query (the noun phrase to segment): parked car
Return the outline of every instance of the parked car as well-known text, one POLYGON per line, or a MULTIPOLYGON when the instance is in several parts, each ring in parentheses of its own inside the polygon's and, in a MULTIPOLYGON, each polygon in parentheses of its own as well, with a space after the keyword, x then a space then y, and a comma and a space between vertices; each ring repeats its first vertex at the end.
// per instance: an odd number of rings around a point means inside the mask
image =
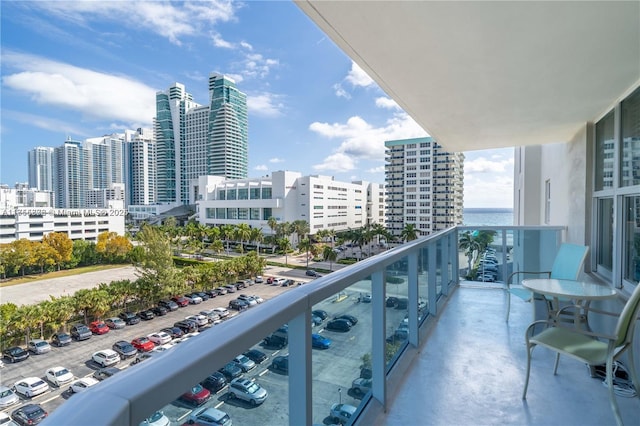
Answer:
POLYGON ((233 362, 229 362, 223 367, 218 370, 221 373, 226 377, 228 381, 230 381, 243 375, 243 370, 233 362))
POLYGON ((89 328, 92 333, 100 335, 108 333, 110 329, 106 324, 105 322, 101 321, 94 321, 90 323, 89 328))
POLYGON ((327 330, 338 331, 350 331, 350 330, 352 326, 350 322, 348 320, 344 319, 335 319, 328 322, 325 327, 327 330))
POLYGON ((178 310, 179 306, 178 305, 175 301, 171 300, 161 300, 158 302, 158 306, 164 307, 170 311, 174 311, 178 310))
POLYGON ((139 314, 137 314, 140 318, 141 319, 146 321, 151 320, 155 318, 155 316, 154 312, 150 309, 146 310, 144 310, 137 313, 139 314))
POLYGON ((312 347, 317 348, 323 349, 327 349, 330 348, 332 342, 331 339, 325 337, 319 334, 315 333, 313 333, 311 337, 312 337, 312 347))
POLYGON ((408 305, 408 299, 406 298, 400 298, 391 296, 386 299, 386 307, 393 307, 397 309, 407 309, 408 305))
POLYGON ((23 347, 16 346, 3 350, 3 358, 8 359, 12 363, 23 361, 29 357, 29 352, 22 348, 23 347))
POLYGON ((196 315, 192 315, 185 317, 185 320, 189 320, 195 322, 199 328, 205 326, 209 324, 209 319, 205 315, 199 314, 194 314, 196 315))
POLYGON ((39 395, 46 392, 50 389, 48 384, 39 377, 27 377, 22 379, 14 384, 14 388, 15 392, 25 397, 30 398, 34 396, 39 395))
POLYGON ((264 282, 264 280, 262 276, 256 276, 255 280, 253 281, 257 284, 265 283, 264 282))
POLYGON ((228 310, 228 309, 222 307, 218 307, 213 309, 213 311, 217 313, 220 317, 220 318, 224 318, 228 316, 230 314, 228 310))
POLYGON ((185 333, 190 333, 198 331, 198 327, 197 324, 191 321, 183 320, 184 321, 179 321, 175 323, 174 322, 174 327, 178 327, 179 328, 185 333))
POLYGON ((249 358, 244 355, 238 355, 232 360, 237 366, 241 368, 243 372, 247 372, 251 370, 256 367, 256 363, 249 358))
POLYGON ((332 421, 342 423, 340 424, 348 423, 353 415, 356 413, 357 407, 347 404, 332 404, 329 416, 332 421))
POLYGON ((243 378, 232 379, 229 385, 229 397, 240 399, 248 402, 253 406, 261 404, 265 401, 268 395, 267 391, 255 382, 251 380, 243 378))
POLYGON ((19 402, 19 398, 12 389, 6 386, 0 386, 0 408, 4 409, 5 408, 15 404, 19 402))
POLYGON ((239 290, 243 289, 247 287, 247 283, 246 283, 243 281, 238 281, 234 284, 237 290, 239 290))
POLYGON ((228 383, 226 377, 221 373, 216 371, 201 382, 201 385, 213 393, 216 393, 225 387, 228 383))
POLYGON ((92 333, 90 330, 86 325, 82 324, 77 324, 71 327, 70 333, 73 339, 77 340, 77 341, 90 339, 92 335, 92 333))
POLYGON ((293 285, 295 284, 294 280, 290 279, 285 279, 282 283, 281 285, 284 287, 294 286, 293 285))
POLYGON ((199 296, 202 300, 203 302, 209 300, 210 298, 209 294, 205 292, 196 292, 193 294, 199 296))
POLYGON ((210 289, 203 292, 206 293, 209 297, 210 298, 214 298, 218 296, 218 292, 217 289, 210 289))
POLYGON ((235 285, 229 284, 227 285, 225 285, 224 288, 226 289, 227 293, 235 293, 237 291, 237 287, 235 285))
POLYGON ((205 315, 203 316, 207 317, 209 323, 211 324, 215 324, 220 322, 221 321, 220 316, 219 314, 214 311, 216 310, 210 309, 206 310, 200 311, 200 315, 205 315))
POLYGON ((152 307, 151 310, 155 316, 166 316, 169 311, 169 309, 163 306, 159 305, 152 307))
POLYGON ((238 300, 241 300, 248 304, 249 307, 255 306, 257 305, 257 301, 251 296, 245 295, 246 294, 241 294, 238 298, 238 300))
POLYGON ((228 292, 226 287, 225 286, 221 286, 216 289, 218 295, 226 295, 228 292))
POLYGON ((283 372, 284 374, 288 373, 288 356, 277 356, 272 360, 271 369, 275 371, 283 372))
POLYGON ((229 301, 229 309, 233 309, 238 311, 242 311, 248 309, 249 305, 245 301, 237 299, 236 299, 229 301))
POLYGON ((266 360, 267 359, 267 355, 263 352, 256 349, 252 349, 250 350, 245 352, 242 354, 251 360, 255 362, 253 363, 259 364, 266 360))
POLYGON ((42 339, 32 339, 27 343, 28 350, 34 354, 42 354, 47 353, 51 351, 51 345, 46 341, 42 339))
POLYGON ((53 335, 51 341, 52 344, 58 347, 66 346, 70 344, 72 340, 70 335, 68 333, 62 332, 58 332, 53 335))
POLYGON ((162 345, 171 342, 172 338, 171 335, 165 332, 161 331, 155 333, 153 333, 147 336, 149 340, 150 340, 156 345, 162 345))
POLYGON ((358 379, 353 380, 351 389, 354 394, 359 395, 363 395, 369 392, 372 386, 372 379, 356 378, 358 379))
POLYGON ((74 376, 67 368, 61 366, 58 366, 47 369, 45 372, 45 378, 52 384, 58 387, 70 382, 73 380, 74 376))
POLYGON ((47 417, 48 413, 38 404, 27 404, 13 411, 11 415, 11 419, 19 425, 22 426, 29 426, 36 425, 40 423, 47 417))
POLYGON ((355 316, 347 314, 343 314, 343 315, 336 316, 335 319, 344 319, 350 322, 352 326, 357 324, 358 320, 355 316))
POLYGON ((119 314, 119 318, 123 320, 124 321, 126 325, 134 325, 139 323, 141 318, 132 312, 128 311, 119 314))
POLYGON ((251 297, 259 304, 263 303, 264 301, 265 300, 261 297, 257 295, 252 295, 251 297))
POLYGON ((203 302, 203 299, 198 295, 194 293, 192 294, 187 294, 184 296, 188 301, 189 304, 199 304, 203 302))
POLYGON ((274 277, 269 277, 266 279, 266 283, 269 284, 273 284, 273 283, 275 279, 274 277))
POLYGON ((28 358, 30 354, 29 351, 19 346, 13 346, 15 347, 10 347, 2 351, 3 358, 8 360, 12 363, 22 361, 28 358))
POLYGON ((131 341, 131 344, 138 350, 144 352, 148 352, 154 349, 155 345, 148 337, 143 336, 143 337, 136 338, 131 341))
POLYGON ((105 324, 111 329, 120 329, 125 328, 126 324, 121 318, 117 317, 111 317, 113 318, 108 318, 105 320, 105 324))
POLYGON ((327 311, 323 310, 313 310, 311 314, 319 317, 323 320, 325 320, 327 319, 329 315, 327 311))
POLYGON ((228 414, 222 411, 215 408, 208 408, 204 407, 204 408, 199 409, 192 412, 187 423, 192 424, 203 426, 231 426, 232 422, 228 414))
POLYGON ((113 376, 114 375, 122 371, 122 370, 116 367, 104 367, 106 368, 101 368, 97 370, 93 373, 93 378, 94 378, 101 381, 113 376))
POLYGON ((184 336, 184 332, 181 328, 177 327, 173 327, 163 328, 161 331, 166 333, 170 335, 173 339, 177 339, 182 337, 184 336))
POLYGON ((95 385, 99 383, 99 381, 92 377, 85 377, 80 379, 73 383, 70 387, 70 391, 73 393, 78 393, 82 392, 95 385))
POLYGON ((322 318, 319 317, 315 315, 312 315, 311 320, 312 318, 312 325, 315 326, 322 324, 323 321, 322 318))
POLYGON ((189 302, 190 301, 183 296, 176 296, 171 299, 171 300, 175 302, 177 305, 180 308, 188 306, 189 302))
POLYGON ((360 301, 363 303, 371 303, 372 301, 372 295, 369 293, 365 293, 360 297, 360 301))
POLYGON ((319 277, 321 276, 317 271, 313 270, 306 270, 305 274, 308 276, 315 277, 319 277))
POLYGON ((207 402, 211 397, 210 391, 204 388, 199 384, 197 384, 188 391, 181 395, 180 399, 185 402, 191 405, 200 406, 207 402))
POLYGON ((155 411, 151 416, 145 419, 141 422, 139 426, 169 426, 171 423, 170 419, 161 411, 155 411))
POLYGON ((112 349, 105 349, 93 353, 92 358, 93 361, 102 367, 111 366, 117 364, 121 360, 120 356, 117 352, 112 349))
POLYGON ((121 358, 124 359, 128 358, 133 357, 137 354, 137 349, 129 342, 123 340, 119 340, 112 345, 112 350, 118 353, 121 358))

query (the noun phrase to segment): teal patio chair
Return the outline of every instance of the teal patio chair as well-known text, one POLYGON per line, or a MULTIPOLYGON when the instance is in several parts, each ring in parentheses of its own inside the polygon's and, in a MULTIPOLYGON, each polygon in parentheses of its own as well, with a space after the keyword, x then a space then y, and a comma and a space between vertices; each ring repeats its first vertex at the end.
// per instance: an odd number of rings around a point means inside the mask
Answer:
POLYGON ((551 319, 535 321, 528 326, 525 336, 527 349, 527 369, 525 383, 522 398, 526 399, 530 373, 532 351, 537 346, 543 346, 557 353, 554 368, 554 376, 557 372, 560 355, 563 354, 583 362, 591 366, 606 364, 606 376, 605 380, 608 386, 610 402, 617 424, 622 425, 622 419, 614 392, 613 379, 613 362, 628 350, 628 368, 635 391, 640 397, 640 383, 636 372, 633 345, 634 330, 640 308, 640 284, 638 284, 618 317, 617 324, 613 335, 609 335, 592 332, 575 327, 563 326, 561 322, 551 319), (538 334, 533 334, 538 324, 544 324, 548 327, 538 334))
MULTIPOLYGON (((531 275, 540 277, 546 275, 547 278, 560 279, 577 280, 583 267, 589 248, 588 246, 566 243, 562 243, 556 255, 551 271, 518 271, 511 273, 507 279, 505 288, 507 296, 506 321, 508 322, 509 318, 512 295, 516 296, 525 301, 529 302, 533 300, 533 293, 521 286, 520 282, 526 276, 531 275), (514 277, 519 277, 516 285, 512 282, 514 277)), ((550 301, 547 299, 547 309, 551 308, 550 301)))

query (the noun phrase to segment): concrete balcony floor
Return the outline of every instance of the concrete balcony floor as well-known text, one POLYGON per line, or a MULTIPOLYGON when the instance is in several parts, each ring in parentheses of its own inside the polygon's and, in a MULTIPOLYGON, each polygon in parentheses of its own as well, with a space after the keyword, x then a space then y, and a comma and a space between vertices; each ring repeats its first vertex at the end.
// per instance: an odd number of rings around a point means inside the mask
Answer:
MULTIPOLYGON (((391 396, 387 413, 376 417, 376 425, 576 425, 611 425, 615 423, 606 388, 599 379, 591 378, 586 365, 566 357, 561 357, 557 375, 553 375, 554 353, 540 347, 534 349, 527 400, 521 399, 526 369, 526 355, 524 331, 532 319, 532 304, 513 298, 509 324, 504 321, 506 302, 504 292, 500 289, 479 288, 463 284, 453 294, 426 342, 424 342, 402 381, 397 394, 391 396)), ((640 425, 640 398, 617 397, 625 425, 640 425)))

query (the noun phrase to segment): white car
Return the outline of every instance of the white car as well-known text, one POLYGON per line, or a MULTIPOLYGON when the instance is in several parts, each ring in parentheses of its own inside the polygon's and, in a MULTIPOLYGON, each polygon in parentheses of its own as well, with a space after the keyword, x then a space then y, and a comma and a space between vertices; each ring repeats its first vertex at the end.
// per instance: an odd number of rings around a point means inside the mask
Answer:
POLYGON ((85 377, 78 380, 71 385, 70 391, 74 393, 80 393, 97 384, 101 382, 92 377, 85 377))
POLYGON ((229 311, 225 308, 221 307, 216 307, 218 308, 214 308, 213 311, 218 314, 220 318, 223 318, 228 316, 229 315, 229 311))
POLYGON ((217 313, 212 309, 208 310, 200 311, 200 314, 206 316, 208 319, 210 323, 216 324, 220 322, 220 317, 218 313, 217 313))
MULTIPOLYGON (((19 402, 19 398, 12 389, 6 386, 0 386, 0 408, 3 409, 19 402)), ((0 426, 4 423, 0 422, 0 426)))
POLYGON ((195 314, 197 315, 193 315, 185 317, 185 319, 193 321, 200 327, 207 325, 209 322, 208 317, 205 316, 201 314, 195 314))
POLYGON ((156 411, 153 415, 147 418, 140 423, 140 426, 170 426, 170 419, 161 411, 156 411))
POLYGON ((256 276, 255 280, 253 281, 258 284, 260 283, 263 283, 264 281, 263 277, 261 276, 256 276))
POLYGON ((239 296, 238 299, 241 300, 245 301, 251 308, 251 306, 255 306, 257 305, 257 301, 251 296, 245 295, 243 294, 239 296))
POLYGON ((184 296, 189 302, 189 304, 199 304, 203 302, 203 299, 199 296, 195 294, 188 294, 184 296))
POLYGON ((253 297, 255 301, 259 304, 263 303, 264 301, 265 300, 261 297, 257 295, 253 295, 250 297, 253 297))
POLYGON ((74 376, 67 368, 61 366, 57 366, 46 370, 45 375, 46 379, 51 383, 58 387, 70 382, 73 380, 74 376))
POLYGON ((114 365, 118 363, 121 359, 118 353, 111 349, 106 349, 96 352, 92 356, 92 360, 98 364, 102 367, 106 367, 114 365))
POLYGON ((157 345, 162 345, 170 342, 172 340, 172 336, 165 332, 161 331, 154 333, 147 336, 148 337, 150 341, 157 345))
POLYGON ((34 396, 39 395, 46 392, 50 389, 48 384, 39 377, 27 377, 14 384, 15 392, 26 397, 30 398, 34 396))

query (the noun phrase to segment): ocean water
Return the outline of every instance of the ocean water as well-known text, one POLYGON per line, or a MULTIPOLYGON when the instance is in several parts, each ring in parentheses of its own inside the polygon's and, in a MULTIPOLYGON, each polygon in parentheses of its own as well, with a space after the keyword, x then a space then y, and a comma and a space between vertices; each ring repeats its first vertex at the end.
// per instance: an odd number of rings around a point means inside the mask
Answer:
POLYGON ((509 208, 465 208, 463 211, 463 224, 466 226, 513 226, 513 209, 509 208))

